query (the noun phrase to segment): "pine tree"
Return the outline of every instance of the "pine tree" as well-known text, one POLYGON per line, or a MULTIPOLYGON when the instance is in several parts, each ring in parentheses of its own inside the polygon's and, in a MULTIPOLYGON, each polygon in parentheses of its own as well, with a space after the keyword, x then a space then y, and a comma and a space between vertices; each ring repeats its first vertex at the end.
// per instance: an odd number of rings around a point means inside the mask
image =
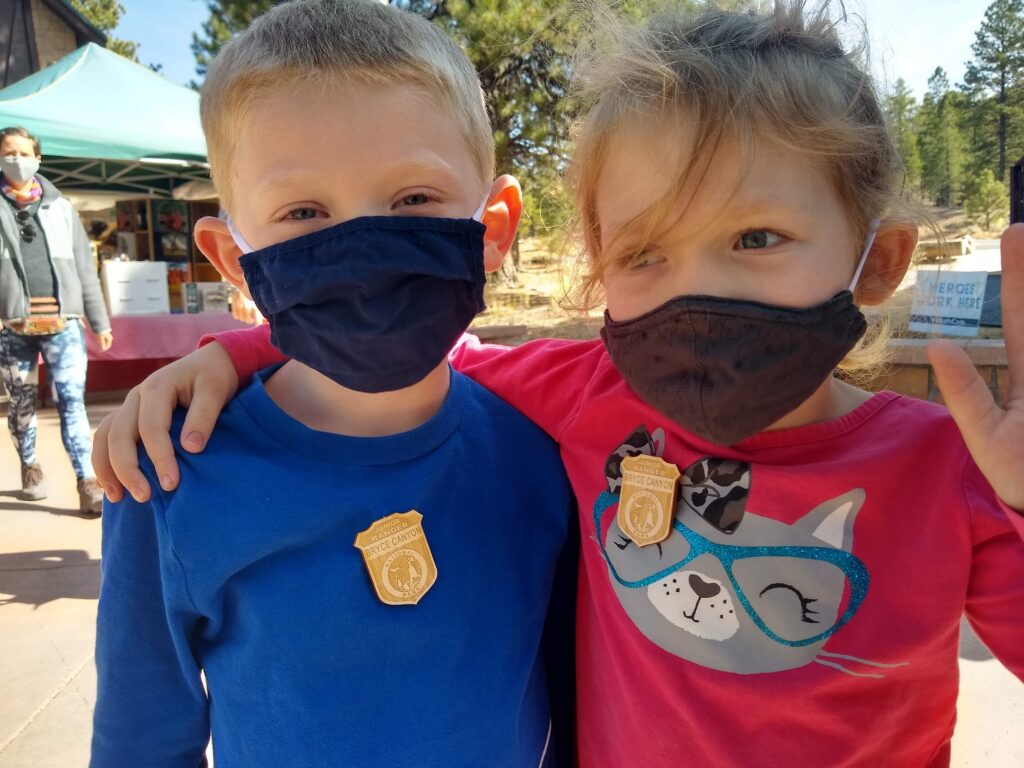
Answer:
POLYGON ((107 35, 107 48, 130 60, 138 62, 138 43, 116 38, 110 34, 118 25, 125 12, 123 5, 117 0, 70 0, 70 4, 95 27, 107 35))
POLYGON ((898 151, 903 162, 906 184, 913 189, 920 189, 922 164, 915 127, 915 118, 917 111, 916 100, 908 88, 904 80, 900 78, 896 82, 894 91, 885 98, 884 105, 898 151))
POLYGON ((1019 124, 1024 103, 1024 0, 996 0, 988 7, 972 48, 974 59, 966 64, 964 90, 972 96, 974 107, 994 114, 997 134, 998 157, 995 170, 997 179, 1005 179, 1012 124, 1019 124))
POLYGON ((943 68, 937 68, 928 81, 929 89, 918 112, 918 128, 919 146, 922 165, 922 189, 931 196, 937 205, 947 206, 958 202, 962 193, 963 168, 965 160, 964 140, 958 123, 963 102, 962 95, 950 90, 948 78, 943 68))
POLYGON ((987 169, 969 184, 966 191, 964 204, 966 213, 971 220, 977 223, 984 222, 984 229, 989 232, 997 224, 1001 225, 1007 217, 1009 204, 1009 196, 1007 185, 996 179, 991 169, 987 169))
MULTIPOLYGON (((234 35, 248 27, 257 16, 268 10, 275 4, 274 0, 208 0, 209 19, 202 24, 202 34, 193 33, 191 47, 196 63, 197 74, 201 77, 205 76, 208 66, 222 46, 228 42, 234 35)), ((195 81, 192 86, 197 87, 195 81)))

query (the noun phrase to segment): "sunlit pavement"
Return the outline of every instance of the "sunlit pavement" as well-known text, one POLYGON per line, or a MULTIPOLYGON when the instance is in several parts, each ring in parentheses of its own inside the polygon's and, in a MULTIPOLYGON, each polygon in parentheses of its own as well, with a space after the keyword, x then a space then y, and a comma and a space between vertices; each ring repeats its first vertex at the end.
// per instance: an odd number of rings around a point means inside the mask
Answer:
MULTIPOLYGON (((50 482, 50 498, 39 502, 21 501, 19 461, 7 435, 0 436, 0 768, 84 768, 87 764, 92 710, 95 700, 95 672, 92 661, 95 615, 99 585, 100 521, 78 515, 74 475, 60 443, 58 419, 53 408, 40 414, 39 455, 50 482)), ((959 768, 1011 768, 1024 766, 1024 686, 1008 672, 969 634, 961 650, 962 686, 959 725, 953 751, 953 765, 959 768)), ((114 405, 103 404, 88 408, 94 426, 114 405)))

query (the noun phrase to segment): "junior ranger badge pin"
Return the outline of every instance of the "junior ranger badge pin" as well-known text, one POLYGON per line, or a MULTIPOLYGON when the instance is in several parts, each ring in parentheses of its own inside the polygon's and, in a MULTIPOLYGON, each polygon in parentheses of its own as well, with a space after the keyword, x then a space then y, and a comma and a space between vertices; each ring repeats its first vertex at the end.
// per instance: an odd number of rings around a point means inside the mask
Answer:
POLYGON ((413 509, 409 512, 392 514, 375 522, 356 536, 355 545, 362 553, 365 564, 378 597, 384 603, 390 605, 415 605, 433 585, 437 577, 437 569, 422 527, 422 515, 413 509))
POLYGON ((624 533, 640 547, 660 543, 668 537, 674 515, 676 495, 680 473, 676 466, 654 456, 640 455, 624 458, 621 464, 623 479, 618 508, 617 523, 624 533))

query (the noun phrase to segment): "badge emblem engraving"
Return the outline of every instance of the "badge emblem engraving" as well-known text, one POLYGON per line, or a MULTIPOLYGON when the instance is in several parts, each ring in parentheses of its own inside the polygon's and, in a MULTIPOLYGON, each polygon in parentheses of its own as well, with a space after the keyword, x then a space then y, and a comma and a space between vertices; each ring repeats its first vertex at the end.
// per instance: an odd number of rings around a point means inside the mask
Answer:
POLYGON ((680 472, 676 466, 654 456, 639 455, 625 458, 622 462, 622 486, 617 517, 617 523, 624 533, 640 547, 660 543, 666 539, 670 533, 680 472))
POLYGON ((384 603, 390 605, 416 605, 437 579, 437 569, 422 527, 422 515, 414 510, 408 512, 392 514, 375 522, 356 536, 355 545, 360 550, 378 598, 384 603))

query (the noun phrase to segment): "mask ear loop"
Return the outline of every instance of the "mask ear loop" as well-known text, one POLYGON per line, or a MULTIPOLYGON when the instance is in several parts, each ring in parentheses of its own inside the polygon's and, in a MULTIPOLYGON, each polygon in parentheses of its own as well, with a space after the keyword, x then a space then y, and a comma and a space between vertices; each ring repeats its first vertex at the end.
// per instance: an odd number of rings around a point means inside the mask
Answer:
POLYGON ((237 246, 246 254, 253 253, 255 249, 252 248, 241 234, 235 227, 230 216, 225 213, 225 219, 229 232, 237 246))
POLYGON ((854 292, 865 264, 868 255, 873 245, 880 223, 880 219, 873 219, 870 224, 869 230, 865 247, 854 275, 848 289, 852 293, 854 292))
POLYGON ((489 201, 489 197, 486 196, 470 218, 473 220, 482 223, 482 217, 486 209, 487 205, 489 201))

